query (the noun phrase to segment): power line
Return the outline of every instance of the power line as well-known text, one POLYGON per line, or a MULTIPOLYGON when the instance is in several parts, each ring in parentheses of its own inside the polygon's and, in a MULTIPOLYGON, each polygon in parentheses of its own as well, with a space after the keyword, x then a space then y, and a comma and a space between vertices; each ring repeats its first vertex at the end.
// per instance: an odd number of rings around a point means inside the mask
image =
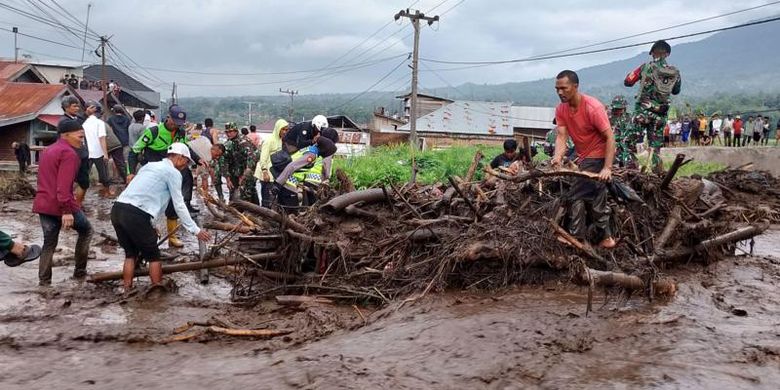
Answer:
POLYGON ((330 109, 329 111, 334 111, 340 109, 349 104, 366 93, 370 91, 377 85, 386 79, 404 64, 409 60, 407 58, 397 64, 391 71, 387 73, 374 83, 362 92, 354 96, 345 102, 337 106, 330 109))
MULTIPOLYGON (((421 58, 421 60, 433 63, 463 65, 482 65, 482 66, 539 61, 543 60, 564 58, 606 52, 647 45, 655 42, 655 40, 606 48, 565 54, 531 57, 517 59, 494 61, 448 61, 442 60, 421 58)), ((675 40, 741 28, 768 23, 780 20, 780 16, 767 19, 721 28, 708 30, 699 32, 664 38, 666 41, 675 40)))
MULTIPOLYGON (((81 48, 76 46, 43 38, 20 32, 18 32, 19 35, 38 40, 58 45, 62 46, 81 50, 81 48)), ((13 30, 0 27, 0 30, 9 32, 13 33, 13 30)))

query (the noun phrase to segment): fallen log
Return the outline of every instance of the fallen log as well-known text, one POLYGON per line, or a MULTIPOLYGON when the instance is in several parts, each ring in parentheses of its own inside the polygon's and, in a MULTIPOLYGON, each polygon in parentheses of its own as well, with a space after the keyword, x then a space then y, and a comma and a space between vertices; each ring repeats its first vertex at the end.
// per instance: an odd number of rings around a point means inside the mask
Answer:
POLYGON ((345 194, 335 197, 322 206, 321 209, 330 212, 337 212, 341 211, 348 206, 359 202, 363 202, 366 204, 378 202, 385 200, 385 192, 380 188, 372 188, 372 189, 356 191, 345 194))
POLYGON ((441 235, 445 235, 451 231, 445 228, 421 228, 406 234, 406 239, 412 241, 425 241, 433 239, 438 239, 441 235))
MULTIPOLYGON (((245 261, 243 258, 233 258, 227 259, 221 258, 200 262, 202 261, 174 264, 163 264, 163 274, 167 274, 204 269, 216 268, 239 264, 245 261)), ((88 279, 89 282, 95 283, 113 280, 117 280, 122 279, 123 274, 120 270, 116 272, 107 272, 92 274, 88 279)), ((273 259, 279 256, 277 253, 266 253, 252 256, 253 260, 273 259)), ((146 276, 149 274, 148 268, 136 268, 134 277, 146 276)))
POLYGON ((283 216, 283 215, 272 210, 243 200, 235 200, 230 203, 235 206, 235 208, 255 214, 265 219, 281 224, 283 224, 298 232, 304 233, 308 233, 308 229, 304 226, 288 217, 283 216))
POLYGON ((214 221, 204 223, 202 227, 208 229, 218 230, 231 232, 234 231, 243 234, 249 234, 254 231, 244 224, 233 224, 214 221))
POLYGON ((548 220, 553 228, 553 229, 558 236, 566 242, 585 253, 592 258, 601 261, 605 261, 603 257, 596 252, 591 245, 586 242, 582 242, 577 239, 565 230, 552 220, 548 220))
POLYGON ((768 229, 771 224, 767 221, 763 221, 757 224, 746 226, 702 242, 693 247, 686 247, 670 251, 660 250, 657 254, 656 261, 665 262, 687 258, 692 255, 714 249, 725 244, 734 243, 752 238, 762 233, 768 229))
POLYGON ((358 202, 358 203, 349 205, 343 210, 349 215, 363 217, 371 219, 377 219, 375 220, 381 219, 379 215, 375 213, 361 209, 359 206, 362 203, 358 202))
POLYGON ((299 306, 303 304, 310 304, 314 303, 323 304, 330 304, 334 303, 332 300, 327 298, 314 296, 296 295, 282 295, 274 297, 277 304, 285 306, 299 306))
MULTIPOLYGON (((616 287, 623 288, 630 291, 644 290, 646 286, 645 282, 638 276, 615 272, 602 271, 586 267, 583 267, 576 273, 575 282, 586 285, 591 285, 605 287, 616 287)), ((662 278, 652 282, 654 292, 656 296, 673 296, 676 291, 676 285, 670 278, 662 278)))

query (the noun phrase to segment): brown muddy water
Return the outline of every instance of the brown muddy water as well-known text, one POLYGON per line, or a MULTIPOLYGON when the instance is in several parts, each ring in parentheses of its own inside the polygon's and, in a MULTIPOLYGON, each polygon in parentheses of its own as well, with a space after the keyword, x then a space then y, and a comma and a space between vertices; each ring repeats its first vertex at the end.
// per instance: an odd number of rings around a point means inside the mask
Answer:
MULTIPOLYGON (((648 302, 645 298, 596 294, 594 311, 585 317, 585 290, 564 284, 519 288, 488 293, 457 292, 432 295, 399 309, 395 305, 382 309, 316 305, 296 309, 282 308, 270 303, 247 307, 229 304, 230 284, 222 278, 212 276, 210 285, 200 285, 195 272, 170 275, 179 290, 160 297, 122 299, 113 285, 96 286, 71 280, 74 233, 61 234, 52 288, 37 287, 37 261, 17 268, 0 267, 0 389, 114 389, 355 388, 406 388, 571 389, 608 388, 777 389, 780 378, 780 232, 776 229, 757 239, 753 256, 739 256, 706 266, 692 265, 670 272, 678 282, 678 295, 667 301, 648 302), (245 340, 218 336, 195 342, 159 343, 172 335, 173 329, 189 321, 206 321, 211 319, 246 328, 292 329, 291 335, 270 340, 245 340)), ((0 228, 23 241, 41 242, 40 226, 27 201, 6 203, 0 218, 0 228)), ((115 247, 98 245, 102 241, 96 234, 88 272, 120 270, 122 258, 115 247)), ((110 206, 91 195, 87 201, 88 215, 96 231, 114 232, 107 217, 110 206)), ((188 236, 186 252, 194 252, 198 245, 188 236)))

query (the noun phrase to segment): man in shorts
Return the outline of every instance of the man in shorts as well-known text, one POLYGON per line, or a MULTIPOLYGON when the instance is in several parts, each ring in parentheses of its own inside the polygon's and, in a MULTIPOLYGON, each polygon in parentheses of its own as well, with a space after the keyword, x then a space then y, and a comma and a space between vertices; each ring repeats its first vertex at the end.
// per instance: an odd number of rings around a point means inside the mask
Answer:
POLYGON ((148 163, 139 170, 135 177, 117 199, 111 211, 111 219, 120 245, 125 252, 125 260, 123 268, 123 284, 126 291, 130 290, 132 286, 136 262, 141 257, 149 262, 149 274, 153 287, 162 283, 162 270, 156 232, 152 224, 152 220, 163 214, 170 200, 184 229, 197 236, 200 241, 207 241, 211 238, 208 232, 199 228, 190 216, 182 195, 182 177, 179 171, 186 168, 192 161, 188 145, 177 142, 170 145, 167 156, 161 161, 148 163))

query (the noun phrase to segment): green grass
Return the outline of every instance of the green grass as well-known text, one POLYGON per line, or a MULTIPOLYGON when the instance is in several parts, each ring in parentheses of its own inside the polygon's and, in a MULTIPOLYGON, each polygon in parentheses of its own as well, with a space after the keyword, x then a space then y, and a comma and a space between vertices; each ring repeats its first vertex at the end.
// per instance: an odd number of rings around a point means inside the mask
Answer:
MULTIPOLYGON (((366 188, 381 184, 394 184, 409 181, 411 173, 411 161, 409 148, 405 144, 373 148, 370 154, 363 156, 335 160, 333 167, 343 169, 352 180, 356 188, 366 188)), ((501 147, 478 145, 476 146, 454 146, 447 149, 426 151, 417 154, 416 159, 418 170, 417 181, 423 184, 443 183, 447 181, 447 176, 453 175, 464 176, 467 172, 476 151, 480 150, 484 156, 481 164, 486 164, 495 156, 502 152, 501 147)), ((481 169, 477 171, 476 178, 481 180, 482 174, 481 169)))
MULTIPOLYGON (((367 188, 383 184, 395 184, 408 182, 411 174, 411 161, 409 148, 405 145, 394 145, 375 148, 367 155, 334 160, 334 169, 343 169, 352 180, 357 189, 367 188)), ((502 152, 502 148, 497 146, 476 145, 478 146, 454 146, 446 149, 425 151, 417 154, 418 182, 424 184, 447 183, 447 176, 456 175, 461 177, 465 175, 476 151, 480 150, 484 156, 481 165, 476 174, 476 179, 482 179, 483 173, 481 167, 490 162, 494 157, 502 152)), ((684 177, 694 175, 706 176, 710 173, 726 168, 723 164, 708 162, 693 161, 680 168, 676 177, 684 177)), ((550 159, 539 147, 539 152, 534 158, 535 163, 550 159)), ((673 160, 665 160, 665 168, 669 168, 673 160)), ((645 163, 640 157, 640 163, 645 163)))

